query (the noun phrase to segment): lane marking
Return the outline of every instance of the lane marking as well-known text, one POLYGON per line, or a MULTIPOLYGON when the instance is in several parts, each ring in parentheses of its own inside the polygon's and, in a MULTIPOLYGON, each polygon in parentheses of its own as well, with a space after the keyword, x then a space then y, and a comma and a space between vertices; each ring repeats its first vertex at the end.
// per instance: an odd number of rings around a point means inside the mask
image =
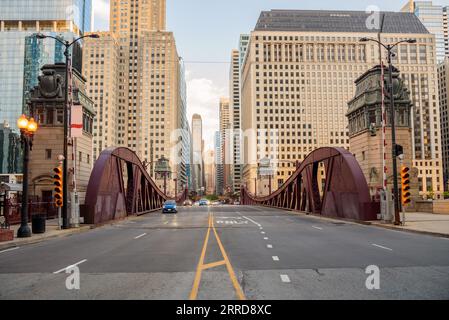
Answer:
POLYGON ((0 253, 3 253, 13 251, 18 249, 21 247, 15 247, 11 248, 0 251, 0 253))
POLYGON ((252 219, 245 216, 241 216, 244 218, 258 226, 258 227, 262 228, 261 224, 260 224, 252 219))
POLYGON ((324 229, 319 227, 313 226, 312 227, 318 230, 322 230, 324 229))
POLYGON ((269 238, 268 237, 264 237, 264 240, 269 240, 269 238))
POLYGON ((190 300, 194 300, 197 298, 200 281, 201 279, 202 267, 204 263, 204 259, 206 252, 208 242, 210 234, 211 228, 211 214, 209 214, 208 226, 208 230, 206 234, 205 240, 199 262, 198 264, 196 273, 193 286, 190 295, 190 300))
POLYGON ((238 299, 243 300, 247 300, 239 284, 233 268, 227 255, 217 231, 215 227, 214 222, 213 214, 209 212, 209 220, 208 229, 202 250, 195 277, 193 286, 190 295, 190 300, 194 300, 197 299, 200 284, 201 280, 201 275, 203 270, 208 269, 222 265, 226 265, 227 270, 231 281, 234 287, 238 299), (224 260, 208 264, 204 264, 204 260, 211 231, 212 230, 217 241, 220 250, 224 260))
POLYGON ((275 261, 279 261, 279 257, 277 256, 272 256, 272 259, 275 261))
POLYGON ((264 230, 263 232, 262 230, 261 234, 265 234, 264 230))
POLYGON ((64 268, 57 271, 53 272, 54 274, 58 274, 67 270, 68 269, 72 268, 81 264, 87 261, 87 259, 83 259, 85 260, 82 260, 74 264, 68 266, 64 268))
POLYGON ((393 251, 393 249, 379 245, 375 244, 372 244, 373 246, 387 250, 392 251, 393 251))
POLYGON ((147 235, 147 233, 144 233, 140 235, 135 237, 134 239, 138 239, 147 235))
POLYGON ((225 260, 220 260, 222 261, 219 261, 203 265, 202 268, 204 270, 216 267, 227 264, 225 260))
POLYGON ((287 275, 280 275, 281 279, 281 281, 285 283, 289 283, 291 282, 289 276, 287 275))
POLYGON ((224 259, 225 260, 227 269, 230 277, 235 289, 237 297, 241 300, 246 300, 246 298, 239 284, 234 271, 221 241, 220 237, 219 237, 217 232, 212 217, 212 227, 218 244, 224 259))
POLYGON ((273 247, 270 243, 269 245, 268 243, 267 248, 272 249, 273 247))

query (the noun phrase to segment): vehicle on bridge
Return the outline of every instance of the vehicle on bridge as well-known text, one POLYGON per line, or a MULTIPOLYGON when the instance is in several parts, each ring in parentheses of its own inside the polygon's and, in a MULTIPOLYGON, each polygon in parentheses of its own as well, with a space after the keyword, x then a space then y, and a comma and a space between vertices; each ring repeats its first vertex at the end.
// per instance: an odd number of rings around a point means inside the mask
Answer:
POLYGON ((172 200, 169 200, 165 202, 163 206, 162 213, 177 213, 177 206, 176 201, 172 200))

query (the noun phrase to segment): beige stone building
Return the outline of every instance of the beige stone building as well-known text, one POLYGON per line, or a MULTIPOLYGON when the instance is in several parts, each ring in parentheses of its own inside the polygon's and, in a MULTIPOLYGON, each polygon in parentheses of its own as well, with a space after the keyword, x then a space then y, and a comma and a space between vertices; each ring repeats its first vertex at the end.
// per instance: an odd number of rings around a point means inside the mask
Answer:
POLYGON ((361 37, 379 38, 382 42, 391 43, 410 38, 417 39, 417 44, 403 44, 398 47, 394 64, 400 71, 405 84, 410 90, 413 104, 412 141, 412 153, 413 165, 419 169, 420 190, 423 195, 432 189, 438 197, 443 193, 442 162, 435 45, 435 38, 413 14, 386 12, 373 17, 363 12, 341 11, 274 11, 262 12, 255 29, 252 33, 242 72, 242 128, 244 132, 243 147, 243 181, 250 190, 254 190, 254 180, 257 176, 257 162, 268 155, 278 167, 274 179, 274 189, 286 181, 295 170, 295 160, 302 161, 314 149, 325 146, 335 146, 349 148, 348 123, 346 118, 347 104, 355 95, 354 81, 370 68, 386 60, 386 53, 373 42, 359 42, 361 37), (369 24, 370 18, 374 18, 374 24, 369 24))
POLYGON ((216 186, 215 182, 216 180, 216 171, 215 156, 215 152, 212 150, 208 150, 205 154, 204 164, 205 168, 205 173, 206 193, 210 195, 215 194, 216 186))
POLYGON ((119 46, 116 37, 111 32, 99 32, 100 38, 96 39, 86 38, 83 51, 83 71, 84 75, 87 79, 86 90, 88 94, 94 102, 97 116, 94 121, 94 135, 93 160, 96 161, 101 151, 109 147, 118 146, 118 125, 119 121, 118 114, 118 92, 117 92, 119 77, 118 78, 119 46))
POLYGON ((446 58, 438 67, 439 96, 440 102, 441 131, 442 149, 444 180, 445 189, 448 190, 449 170, 449 117, 448 113, 449 103, 449 58, 446 58))
POLYGON ((98 118, 95 146, 96 154, 113 142, 112 135, 115 135, 115 145, 125 146, 135 151, 141 160, 148 163, 148 171, 159 186, 163 187, 163 180, 157 178, 154 172, 155 163, 163 156, 170 159, 171 177, 167 189, 170 195, 174 195, 176 178, 179 191, 186 182, 186 164, 182 162, 189 157, 182 156, 190 151, 181 149, 186 145, 182 142, 180 129, 186 127, 185 115, 181 117, 180 112, 186 112, 182 107, 181 89, 183 72, 177 50, 173 33, 166 31, 166 0, 147 1, 143 0, 110 0, 110 32, 102 34, 103 38, 87 41, 84 65, 88 68, 89 85, 96 100, 99 110, 105 112, 98 118), (111 91, 107 98, 105 90, 115 86, 116 90, 111 91), (97 76, 101 77, 103 72, 104 82, 97 81, 97 76), (111 69, 106 70, 106 63, 111 65, 111 69), (100 94, 103 88, 103 100, 100 94), (114 123, 114 129, 108 128, 114 123), (103 57, 105 65, 101 66, 103 57), (106 127, 109 131, 105 137, 106 127), (103 50, 105 57, 101 56, 103 50), (106 46, 108 52, 106 57, 106 46))
POLYGON ((232 160, 231 167, 231 183, 233 191, 237 193, 240 189, 241 179, 241 170, 242 170, 240 154, 240 136, 241 131, 240 110, 240 51, 235 49, 231 53, 231 62, 229 75, 230 83, 229 87, 230 89, 230 97, 229 101, 230 107, 230 119, 232 131, 230 142, 231 143, 230 148, 232 160))
MULTIPOLYGON (((53 184, 53 169, 59 165, 58 155, 63 155, 64 130, 63 125, 63 95, 57 100, 53 98, 48 100, 39 95, 39 90, 35 90, 31 95, 34 111, 34 115, 38 124, 38 129, 34 137, 33 149, 30 154, 29 173, 29 181, 30 195, 37 197, 43 202, 52 202, 54 185, 53 184)), ((82 136, 69 138, 68 153, 68 184, 70 194, 68 200, 70 204, 75 185, 79 199, 79 204, 83 205, 93 163, 92 151, 93 143, 93 125, 95 114, 93 101, 87 97, 85 89, 85 79, 74 69, 74 82, 73 101, 74 105, 81 105, 83 110, 83 117, 82 136)), ((65 68, 64 64, 44 66, 45 70, 54 70, 64 80, 65 68)))
POLYGON ((219 127, 220 135, 221 163, 223 175, 223 192, 226 193, 232 191, 233 185, 232 173, 233 163, 233 140, 232 117, 232 113, 231 106, 229 98, 221 98, 219 106, 219 127))

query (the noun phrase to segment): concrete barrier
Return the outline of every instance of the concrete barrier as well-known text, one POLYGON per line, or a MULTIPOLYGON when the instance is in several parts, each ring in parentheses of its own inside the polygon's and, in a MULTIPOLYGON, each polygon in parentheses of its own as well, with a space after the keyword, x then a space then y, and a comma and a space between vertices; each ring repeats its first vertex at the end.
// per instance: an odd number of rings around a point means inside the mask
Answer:
POLYGON ((419 212, 438 214, 449 214, 449 200, 434 200, 432 201, 423 200, 419 201, 415 201, 415 206, 414 211, 419 212))

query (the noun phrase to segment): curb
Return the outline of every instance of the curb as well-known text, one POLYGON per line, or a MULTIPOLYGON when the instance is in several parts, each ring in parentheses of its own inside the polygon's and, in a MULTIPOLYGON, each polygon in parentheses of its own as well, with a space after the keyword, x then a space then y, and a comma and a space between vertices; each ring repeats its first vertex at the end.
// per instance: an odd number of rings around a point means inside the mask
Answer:
POLYGON ((37 243, 42 242, 49 239, 60 238, 73 235, 76 234, 85 232, 91 230, 95 228, 94 226, 85 226, 74 229, 68 229, 71 231, 67 231, 62 233, 58 233, 50 236, 39 238, 37 238, 33 239, 32 237, 26 240, 23 240, 18 243, 14 243, 14 241, 9 243, 0 244, 0 250, 6 250, 11 248, 18 247, 24 245, 34 244, 37 243))
POLYGON ((435 232, 420 230, 404 228, 405 227, 397 227, 385 224, 378 223, 369 221, 358 221, 354 220, 342 219, 327 217, 311 214, 306 214, 302 212, 296 212, 289 210, 284 210, 296 215, 314 218, 321 220, 324 220, 334 222, 342 222, 350 224, 354 224, 361 225, 377 227, 396 231, 427 235, 437 237, 449 238, 449 234, 435 232))
POLYGON ((132 215, 121 219, 113 220, 106 222, 102 224, 94 225, 83 226, 75 229, 67 229, 70 231, 67 231, 49 236, 36 239, 31 238, 24 240, 19 243, 10 242, 8 243, 0 243, 0 250, 5 250, 23 245, 35 244, 50 239, 65 237, 80 233, 86 232, 90 230, 99 228, 107 226, 112 226, 119 223, 130 220, 131 221, 136 220, 140 217, 144 216, 145 214, 152 213, 150 212, 144 214, 136 216, 132 215))

